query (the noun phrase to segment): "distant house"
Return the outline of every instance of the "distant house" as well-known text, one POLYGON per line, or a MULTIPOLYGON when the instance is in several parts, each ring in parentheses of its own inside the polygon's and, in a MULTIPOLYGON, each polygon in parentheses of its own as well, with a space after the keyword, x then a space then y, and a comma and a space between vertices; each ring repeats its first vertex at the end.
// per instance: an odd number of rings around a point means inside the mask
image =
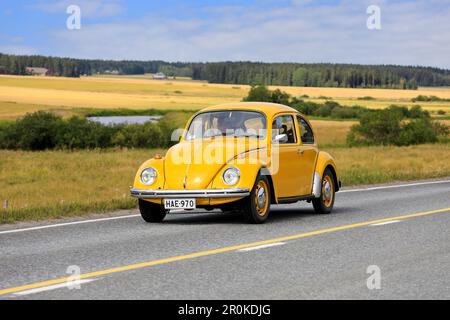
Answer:
POLYGON ((167 76, 163 73, 159 72, 155 74, 152 74, 152 78, 155 80, 166 80, 167 78, 167 76))
POLYGON ((121 73, 117 70, 106 70, 105 69, 104 74, 116 75, 118 75, 121 73))
POLYGON ((47 76, 49 71, 47 68, 37 67, 26 67, 26 73, 27 73, 31 75, 42 76, 47 76))

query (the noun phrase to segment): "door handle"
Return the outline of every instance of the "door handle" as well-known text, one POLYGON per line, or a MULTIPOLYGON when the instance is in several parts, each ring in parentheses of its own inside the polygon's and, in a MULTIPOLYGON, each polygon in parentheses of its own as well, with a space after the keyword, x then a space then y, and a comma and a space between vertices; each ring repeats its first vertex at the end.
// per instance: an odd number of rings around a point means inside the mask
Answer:
POLYGON ((304 150, 299 150, 298 149, 297 154, 303 155, 304 154, 304 150))

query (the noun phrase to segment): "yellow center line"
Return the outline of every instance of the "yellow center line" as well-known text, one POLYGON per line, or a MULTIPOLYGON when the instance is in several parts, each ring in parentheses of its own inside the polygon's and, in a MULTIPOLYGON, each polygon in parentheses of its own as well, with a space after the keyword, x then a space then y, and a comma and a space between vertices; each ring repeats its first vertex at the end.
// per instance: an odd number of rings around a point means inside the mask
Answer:
MULTIPOLYGON (((400 220, 440 213, 449 212, 450 208, 444 208, 442 209, 434 210, 410 214, 374 220, 324 229, 303 233, 280 237, 261 241, 237 245, 204 251, 167 258, 160 259, 134 264, 82 274, 78 277, 81 279, 95 277, 126 271, 154 266, 184 260, 227 252, 241 249, 251 247, 297 239, 323 234, 366 226, 373 224, 396 220, 400 220)), ((51 280, 3 289, 0 290, 0 295, 8 294, 36 288, 58 284, 73 280, 73 277, 65 277, 51 280)))

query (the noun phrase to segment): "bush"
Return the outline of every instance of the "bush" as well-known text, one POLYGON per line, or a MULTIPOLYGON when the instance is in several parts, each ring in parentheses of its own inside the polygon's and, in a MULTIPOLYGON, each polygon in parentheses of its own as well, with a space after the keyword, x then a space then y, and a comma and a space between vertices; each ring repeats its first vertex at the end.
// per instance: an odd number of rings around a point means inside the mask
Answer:
POLYGON ((367 100, 365 101, 375 100, 375 98, 370 96, 362 96, 364 97, 359 97, 356 99, 361 100, 367 100))
POLYGON ((411 99, 412 102, 422 101, 425 102, 446 102, 450 101, 450 99, 440 98, 434 95, 428 96, 422 95, 420 95, 415 98, 411 99))
POLYGON ((98 123, 88 121, 85 119, 77 117, 73 117, 63 124, 56 137, 56 147, 60 149, 83 149, 104 148, 112 146, 111 137, 115 132, 119 130, 119 127, 112 127, 104 126, 98 123))
POLYGON ((367 113, 362 116, 359 124, 352 126, 351 130, 347 137, 347 141, 350 146, 359 145, 384 145, 393 144, 399 135, 401 130, 400 123, 402 119, 402 115, 398 112, 394 112, 390 110, 383 110, 375 112, 367 113))
POLYGON ((57 143, 56 138, 57 134, 61 129, 63 125, 63 121, 62 118, 50 113, 39 111, 32 114, 28 114, 23 118, 14 123, 3 126, 0 130, 0 144, 1 148, 31 150, 42 150, 55 148, 57 143))
POLYGON ((13 123, 2 123, 0 127, 0 149, 44 150, 49 149, 89 149, 115 147, 146 148, 168 147, 174 143, 171 139, 171 135, 174 130, 185 123, 188 114, 176 115, 170 112, 158 123, 150 123, 131 125, 106 126, 78 117, 73 117, 66 121, 51 113, 41 111, 29 114, 13 123))
POLYGON ((360 110, 356 109, 353 106, 352 108, 344 107, 338 106, 340 107, 336 107, 332 110, 331 115, 332 118, 345 119, 350 119, 359 118, 361 113, 360 110))
POLYGON ((402 110, 395 108, 366 113, 360 118, 360 123, 352 127, 347 137, 347 141, 350 146, 367 145, 392 145, 405 146, 414 144, 431 143, 435 143, 442 137, 447 137, 450 131, 448 126, 434 121, 428 116, 423 116, 410 120, 406 120, 402 110))
POLYGON ((289 105, 291 96, 287 93, 278 89, 277 89, 271 92, 271 102, 276 103, 287 105, 289 105))
POLYGON ((428 111, 424 110, 419 106, 414 106, 409 109, 409 113, 408 117, 413 119, 424 118, 422 117, 429 118, 430 116, 430 115, 428 111))
POLYGON ((298 111, 306 115, 313 115, 316 110, 320 107, 320 104, 319 104, 312 102, 305 102, 301 100, 297 100, 295 103, 291 104, 291 108, 292 107, 298 111))
POLYGON ((142 125, 137 124, 131 125, 125 125, 120 128, 114 135, 111 140, 113 146, 128 147, 140 148, 147 147, 154 148, 158 147, 162 147, 162 134, 160 129, 157 124, 150 123, 146 123, 142 125))
POLYGON ((265 86, 260 85, 262 86, 252 86, 248 94, 249 95, 242 100, 247 102, 251 101, 264 102, 273 102, 272 99, 272 95, 270 90, 265 86))
POLYGON ((418 118, 411 121, 404 125, 397 140, 395 144, 400 146, 404 146, 416 144, 433 143, 438 142, 438 137, 436 133, 433 128, 432 121, 426 118, 418 118))
POLYGON ((390 111, 395 112, 401 113, 402 117, 409 117, 409 109, 407 107, 394 105, 390 105, 387 109, 390 111))

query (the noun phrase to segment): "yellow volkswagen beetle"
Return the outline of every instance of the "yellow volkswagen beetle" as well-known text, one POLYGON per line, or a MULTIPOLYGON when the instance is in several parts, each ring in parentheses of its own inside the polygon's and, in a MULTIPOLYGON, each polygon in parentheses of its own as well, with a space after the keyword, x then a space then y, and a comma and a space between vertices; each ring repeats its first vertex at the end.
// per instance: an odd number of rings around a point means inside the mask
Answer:
POLYGON ((335 194, 341 186, 334 159, 327 153, 319 150, 310 124, 306 118, 294 109, 283 105, 268 103, 238 103, 214 106, 203 109, 192 117, 179 137, 179 143, 170 148, 164 157, 158 155, 142 164, 135 177, 134 184, 130 191, 132 196, 138 198, 140 213, 146 222, 162 222, 169 210, 192 210, 199 208, 210 210, 219 208, 223 211, 241 211, 246 221, 253 223, 262 223, 267 220, 272 204, 294 203, 302 200, 311 201, 317 213, 331 213, 335 199, 335 194))

